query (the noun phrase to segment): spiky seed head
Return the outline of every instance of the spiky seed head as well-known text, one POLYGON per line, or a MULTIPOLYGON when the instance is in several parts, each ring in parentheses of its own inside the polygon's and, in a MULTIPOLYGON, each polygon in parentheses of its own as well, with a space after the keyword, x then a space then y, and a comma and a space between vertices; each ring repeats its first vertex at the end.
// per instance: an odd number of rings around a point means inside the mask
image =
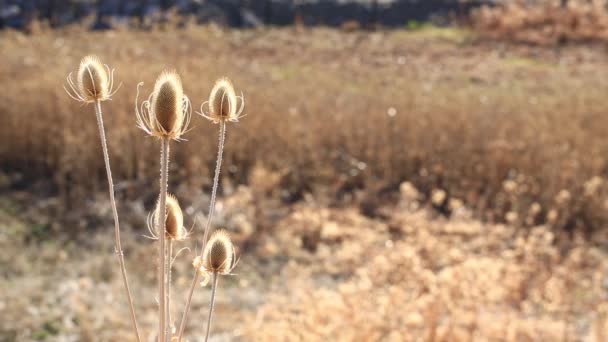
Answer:
POLYGON ((104 100, 109 97, 110 89, 110 75, 108 75, 108 71, 100 61, 98 57, 93 55, 90 55, 85 57, 81 60, 77 75, 77 84, 80 97, 89 102, 100 100, 104 100))
MULTIPOLYGON (((179 241, 187 239, 187 232, 183 224, 183 213, 181 209, 178 201, 174 195, 169 194, 166 198, 166 217, 165 226, 166 238, 170 240, 174 240, 179 241)), ((157 228, 159 223, 160 217, 160 203, 158 203, 154 214, 155 224, 157 228)))
POLYGON ((178 74, 173 71, 163 71, 156 81, 151 101, 150 120, 152 130, 156 135, 174 138, 178 138, 182 132, 182 127, 185 119, 184 96, 181 80, 178 74))
POLYGON ((242 97, 237 96, 231 81, 227 78, 218 79, 211 91, 208 103, 209 113, 202 115, 215 122, 226 121, 230 121, 237 122, 242 112, 243 106, 243 101, 242 97))
POLYGON ((216 273, 224 275, 229 274, 232 270, 236 261, 235 250, 234 246, 227 231, 223 229, 221 229, 214 232, 208 242, 203 253, 203 258, 201 267, 206 271, 210 273, 216 273))

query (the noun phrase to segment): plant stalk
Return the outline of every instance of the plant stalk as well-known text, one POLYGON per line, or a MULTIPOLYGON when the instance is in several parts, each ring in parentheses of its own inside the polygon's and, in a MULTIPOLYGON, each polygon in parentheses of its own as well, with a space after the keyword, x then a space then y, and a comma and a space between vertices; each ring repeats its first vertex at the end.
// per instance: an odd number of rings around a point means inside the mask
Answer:
MULTIPOLYGON (((211 200, 206 224, 204 234, 200 256, 202 257, 205 249, 210 229, 212 217, 214 213, 218 184, 223 156, 223 152, 226 134, 226 124, 224 121, 220 121, 218 151, 214 176, 211 200)), ((191 303, 192 296, 197 283, 198 283, 200 275, 199 270, 195 270, 193 278, 187 297, 185 307, 180 325, 178 337, 178 342, 181 342, 187 321, 191 303)))
POLYGON ((95 102, 95 110, 100 136, 108 182, 111 206, 113 211, 115 243, 115 254, 117 255, 121 271, 123 282, 130 311, 131 319, 137 342, 141 342, 134 306, 128 282, 127 272, 125 266, 124 257, 121 245, 119 221, 114 193, 114 188, 106 139, 100 100, 95 102))
POLYGON ((172 260, 173 244, 172 240, 168 240, 167 243, 168 244, 167 249, 168 250, 166 259, 167 267, 167 283, 166 287, 167 295, 166 294, 167 302, 167 307, 168 331, 167 333, 169 342, 173 332, 173 324, 171 312, 171 292, 172 270, 172 260))
POLYGON ((216 292, 219 279, 219 275, 216 271, 213 274, 213 280, 211 294, 210 308, 208 317, 206 334, 205 339, 204 341, 207 342, 210 334, 211 325, 212 317, 214 309, 215 297, 216 292))
POLYGON ((161 143, 161 169, 160 188, 159 209, 163 214, 159 221, 158 233, 159 239, 159 322, 159 342, 166 342, 166 330, 167 326, 166 313, 166 294, 165 290, 166 274, 165 242, 166 236, 166 206, 167 184, 168 175, 169 153, 169 138, 162 138, 161 143))

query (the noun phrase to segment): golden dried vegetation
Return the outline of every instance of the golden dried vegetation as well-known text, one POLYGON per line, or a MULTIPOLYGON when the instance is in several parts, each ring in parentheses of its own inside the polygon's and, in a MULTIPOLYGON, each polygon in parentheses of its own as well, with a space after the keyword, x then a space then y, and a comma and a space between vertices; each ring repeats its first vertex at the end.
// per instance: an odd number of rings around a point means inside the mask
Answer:
MULTIPOLYGON (((608 152, 605 91, 608 87, 605 52, 592 47, 568 46, 552 50, 535 47, 472 43, 443 34, 399 31, 349 32, 321 29, 271 29, 244 31, 223 30, 210 26, 167 31, 82 33, 72 28, 30 36, 8 31, 0 33, 6 51, 0 64, 0 108, 5 122, 0 127, 0 157, 8 172, 19 171, 23 180, 49 179, 68 208, 104 186, 103 163, 99 158, 94 120, 84 120, 78 116, 91 115, 89 109, 75 115, 58 82, 86 52, 96 51, 116 69, 116 75, 124 85, 120 95, 107 104, 106 121, 115 177, 121 180, 121 196, 153 196, 143 180, 154 178, 157 161, 153 139, 143 139, 134 121, 132 100, 140 79, 171 66, 181 72, 190 94, 209 94, 214 80, 228 74, 251 99, 248 112, 255 115, 229 131, 225 158, 227 183, 248 183, 257 164, 275 173, 279 187, 268 191, 287 203, 313 193, 339 203, 354 201, 369 215, 376 215, 374 208, 405 180, 411 181, 440 212, 451 213, 450 203, 462 202, 472 208, 474 215, 484 220, 530 226, 546 222, 557 229, 595 229, 607 223, 608 188, 605 180, 608 152), (169 44, 161 53, 155 46, 169 44)), ((215 128, 193 121, 197 134, 184 137, 189 140, 175 152, 176 176, 191 189, 209 189, 217 147, 215 128)), ((201 104, 203 97, 191 100, 201 104)))
MULTIPOLYGON (((0 34, 7 51, 0 64, 0 110, 5 121, 0 126, 0 160, 16 190, 26 184, 43 195, 61 196, 61 205, 27 207, 27 215, 45 210, 54 219, 50 229, 76 230, 79 225, 54 222, 55 218, 78 223, 82 200, 98 198, 106 183, 91 107, 75 114, 58 81, 87 53, 97 52, 116 69, 115 78, 124 84, 121 95, 103 103, 113 168, 123 213, 135 211, 140 200, 153 206, 158 194, 148 184, 158 176, 157 142, 137 129, 132 100, 141 77, 152 76, 172 65, 181 73, 189 94, 209 94, 214 79, 228 74, 247 95, 249 117, 228 130, 219 218, 248 257, 237 277, 227 277, 217 298, 218 317, 232 317, 243 324, 214 322, 214 334, 254 341, 301 340, 471 341, 606 340, 607 328, 605 228, 608 202, 608 148, 605 91, 608 87, 606 52, 593 46, 564 46, 550 49, 469 41, 460 30, 436 29, 414 32, 343 32, 321 29, 273 29, 228 32, 211 26, 168 31, 84 33, 69 29, 28 36, 6 30, 0 34), (161 53, 153 48, 161 42, 175 42, 161 53)), ((81 245, 61 247, 49 244, 15 245, 12 231, 35 229, 6 219, 2 208, 0 219, 13 229, 0 232, 0 246, 9 252, 0 257, 6 276, 0 286, 0 304, 7 319, 0 323, 0 334, 21 341, 46 336, 76 336, 81 340, 108 341, 131 338, 127 308, 108 305, 123 289, 114 268, 107 231, 88 239, 86 250, 81 245)), ((217 126, 203 124, 199 118, 192 121, 196 134, 187 134, 172 156, 171 184, 188 213, 207 210, 198 198, 210 188, 217 146, 217 126)), ((142 329, 154 331, 156 303, 140 299, 154 297, 154 272, 135 267, 155 249, 134 239, 144 231, 142 221, 125 214, 127 260, 138 290, 142 329)), ((206 116, 238 118, 240 102, 231 91, 229 100, 216 96, 206 116)), ((193 269, 184 262, 174 269, 175 291, 188 289, 193 269)), ((193 296, 192 308, 198 312, 210 302, 208 296, 193 296)), ((205 329, 185 327, 189 337, 201 339, 205 329)))
POLYGON ((484 6, 472 14, 472 21, 476 30, 487 37, 503 39, 524 43, 547 45, 553 45, 561 43, 571 43, 604 42, 608 40, 608 1, 604 0, 536 0, 532 1, 517 0, 500 2, 494 6, 484 6))

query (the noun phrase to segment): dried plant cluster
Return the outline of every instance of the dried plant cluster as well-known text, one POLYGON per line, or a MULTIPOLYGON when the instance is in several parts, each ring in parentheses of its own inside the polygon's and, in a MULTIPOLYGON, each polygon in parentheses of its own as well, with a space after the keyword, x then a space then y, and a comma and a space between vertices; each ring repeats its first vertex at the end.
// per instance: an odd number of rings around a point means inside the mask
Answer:
POLYGON ((462 342, 475 340, 516 342, 525 341, 606 341, 608 329, 605 275, 608 263, 603 247, 590 245, 579 234, 566 244, 558 242, 558 236, 546 226, 538 226, 527 232, 508 225, 489 225, 467 218, 466 208, 460 208, 459 217, 450 220, 428 218, 434 213, 420 208, 419 195, 411 184, 404 182, 399 202, 383 208, 386 214, 382 220, 367 218, 351 208, 336 209, 301 203, 269 233, 262 238, 258 252, 268 258, 279 256, 290 260, 276 277, 286 282, 282 291, 273 291, 266 303, 252 313, 246 323, 245 340, 258 341, 409 341, 462 342))
MULTIPOLYGON (((191 113, 190 101, 184 93, 182 83, 178 74, 173 71, 164 71, 157 79, 153 90, 148 99, 139 104, 136 96, 135 103, 135 114, 137 126, 150 136, 158 138, 161 145, 160 160, 161 167, 160 178, 160 191, 156 208, 149 216, 149 230, 153 239, 158 240, 158 330, 156 334, 158 342, 182 341, 187 320, 191 297, 200 275, 213 277, 210 307, 206 329, 205 341, 209 339, 216 292, 220 275, 228 275, 236 265, 236 251, 226 230, 216 231, 207 242, 217 189, 226 132, 225 125, 227 121, 236 121, 242 112, 244 104, 242 95, 237 98, 232 85, 226 78, 220 79, 212 89, 209 101, 209 113, 200 112, 202 116, 220 124, 220 141, 212 197, 203 239, 203 258, 196 256, 194 263, 194 279, 188 295, 179 331, 178 333, 172 316, 171 295, 171 279, 173 260, 178 257, 173 252, 173 243, 186 240, 188 234, 184 226, 183 212, 175 196, 168 194, 169 162, 170 141, 181 141, 189 126, 191 113)), ((87 56, 82 59, 77 74, 76 87, 69 74, 67 94, 75 100, 86 103, 94 103, 97 119, 115 224, 115 250, 119 258, 120 271, 123 277, 135 337, 137 341, 142 341, 133 300, 128 281, 121 243, 119 223, 112 176, 101 108, 102 101, 110 100, 112 94, 113 72, 95 56, 87 56)))
MULTIPOLYGON (((208 71, 234 69, 241 87, 248 90, 257 115, 229 128, 239 135, 226 149, 223 179, 231 184, 250 183, 256 163, 274 171, 280 186, 267 191, 288 204, 312 192, 329 196, 329 201, 361 203, 372 216, 377 205, 404 180, 411 180, 430 204, 434 193, 437 210, 450 216, 449 201, 458 199, 471 208, 475 216, 487 222, 507 222, 526 227, 545 222, 556 229, 600 229, 608 223, 606 170, 608 151, 605 93, 608 65, 604 50, 585 46, 572 46, 554 49, 513 46, 506 47, 449 40, 456 32, 435 37, 436 32, 410 34, 396 31, 360 35, 317 29, 299 33, 271 28, 261 37, 258 32, 224 31, 204 27, 179 31, 181 42, 168 44, 166 55, 152 53, 157 41, 170 42, 175 32, 134 32, 82 34, 68 31, 27 37, 5 31, 0 38, 10 52, 0 66, 0 110, 7 120, 0 127, 0 160, 22 176, 21 184, 47 179, 70 212, 95 189, 104 189, 106 180, 91 176, 103 173, 104 163, 98 157, 97 127, 75 119, 60 87, 39 86, 64 77, 86 50, 100 48, 115 65, 130 65, 121 69, 120 79, 126 86, 112 101, 110 150, 121 150, 112 155, 114 175, 123 181, 122 194, 132 200, 157 197, 145 181, 155 176, 159 165, 156 139, 140 139, 140 133, 132 124, 133 100, 148 57, 160 70, 171 61, 192 73, 179 75, 193 94, 204 94, 219 75, 208 71), (20 93, 36 93, 35 99, 24 99, 20 93), (304 53, 294 48, 297 44, 311 47, 304 53), (184 46, 187 54, 198 58, 187 58, 177 52, 184 46), (118 51, 114 46, 132 44, 130 49, 118 51), (48 55, 58 55, 54 60, 36 59, 48 55), (238 44, 242 52, 236 54, 230 49, 238 44)), ((179 167, 179 183, 187 194, 212 187, 217 146, 208 140, 218 129, 217 125, 194 125, 201 134, 186 134, 187 141, 170 156, 179 167)), ((144 81, 152 83, 157 75, 149 75, 144 81)), ((65 224, 76 231, 77 224, 65 224)), ((205 114, 212 114, 206 104, 205 114)))
POLYGON ((473 13, 472 20, 476 29, 482 34, 491 37, 525 43, 548 45, 553 45, 557 43, 599 41, 604 42, 608 40, 608 1, 604 0, 537 0, 531 1, 517 0, 500 2, 494 6, 485 6, 473 13))
MULTIPOLYGON (((242 186, 233 192, 228 192, 217 202, 227 209, 216 215, 231 228, 231 237, 236 245, 248 244, 247 257, 236 270, 237 277, 223 278, 213 324, 214 337, 224 340, 269 342, 276 341, 434 341, 450 342, 487 341, 574 341, 605 342, 608 335, 608 301, 605 296, 608 253, 600 237, 589 243, 578 233, 569 241, 546 226, 537 226, 527 232, 509 224, 488 224, 469 218, 468 208, 460 206, 455 217, 447 220, 420 202, 420 194, 412 184, 404 183, 399 198, 379 209, 386 214, 377 218, 365 217, 356 207, 328 208, 312 199, 290 205, 287 213, 261 235, 252 229, 260 213, 277 214, 274 198, 258 195, 263 182, 274 177, 273 171, 256 168, 256 186, 242 186)), ((5 244, 0 260, 10 280, 1 283, 0 300, 6 304, 0 324, 0 336, 8 336, 9 341, 28 341, 45 331, 54 339, 104 342, 133 340, 125 306, 109 305, 108 298, 116 302, 121 299, 122 283, 107 252, 111 245, 106 232, 99 231, 87 237, 91 248, 86 250, 77 244, 67 245, 59 254, 54 244, 5 244)), ((137 234, 123 234, 128 265, 140 265, 145 259, 155 255, 155 246, 140 242, 140 223, 133 222, 137 234)), ((188 341, 202 341, 206 332, 199 327, 206 317, 197 312, 208 307, 208 295, 193 298, 191 322, 188 331, 188 341)), ((143 298, 156 296, 156 285, 153 280, 154 272, 133 267, 129 274, 138 279, 137 287, 143 298)), ((156 324, 156 303, 138 300, 138 317, 146 331, 156 324)), ((191 265, 177 261, 174 266, 175 290, 190 281, 191 265)), ((27 220, 9 226, 27 229, 27 220)))
MULTIPOLYGON (((203 94, 216 76, 208 71, 234 67, 257 112, 234 129, 240 139, 231 139, 225 155, 225 180, 250 183, 224 198, 221 214, 229 223, 235 243, 246 242, 258 257, 261 282, 252 271, 221 291, 241 298, 217 307, 244 321, 237 336, 254 341, 323 341, 328 340, 447 341, 607 341, 608 306, 605 300, 607 259, 602 238, 585 241, 577 227, 604 228, 608 190, 605 178, 608 122, 605 95, 608 65, 603 51, 583 47, 548 50, 511 47, 498 53, 492 46, 451 43, 443 36, 431 43, 395 31, 365 36, 314 29, 301 36, 291 31, 269 30, 261 37, 245 31, 225 32, 204 28, 180 32, 180 43, 171 43, 176 32, 154 32, 145 37, 136 32, 83 35, 67 32, 28 37, 6 33, 0 37, 9 50, 0 66, 0 110, 7 120, 0 127, 0 159, 30 179, 52 179, 72 215, 92 190, 101 188, 95 170, 104 170, 94 124, 87 119, 86 106, 75 121, 74 107, 55 86, 41 87, 46 82, 55 84, 85 50, 103 49, 105 59, 120 67, 118 76, 126 85, 108 107, 109 148, 116 178, 122 180, 119 205, 140 197, 157 200, 157 188, 148 181, 158 175, 158 139, 143 139, 133 123, 133 99, 143 71, 173 59, 192 72, 181 75, 189 94, 203 94), (323 208, 306 194, 319 189, 340 201, 351 199, 360 207, 323 208), (387 195, 392 205, 397 201, 387 189, 398 189, 399 207, 382 206, 387 195), (154 54, 158 41, 169 42, 166 55, 154 54), (31 54, 35 44, 39 56, 56 55, 62 58, 39 59, 31 54), (469 219, 473 216, 506 224, 489 224, 469 219), (275 225, 272 218, 288 215, 275 225)), ((68 339, 100 341, 132 340, 126 307, 111 307, 108 300, 121 301, 123 285, 107 255, 107 232, 99 232, 88 242, 98 253, 82 254, 82 247, 67 247, 59 253, 50 243, 29 245, 11 253, 1 231, 0 242, 9 252, 0 256, 5 273, 24 277, 0 282, 0 303, 4 303, 0 330, 17 341, 40 338, 41 327, 68 339), (49 266, 58 264, 59 272, 49 272, 49 266)), ((169 186, 185 205, 191 202, 182 189, 208 188, 205 178, 213 178, 216 145, 209 142, 216 125, 197 125, 183 143, 175 144, 169 186)), ((128 264, 155 258, 154 249, 125 236, 128 264)), ((137 300, 138 316, 147 333, 156 322, 156 302, 137 300)), ((192 323, 204 336, 203 315, 195 314, 206 302, 194 300, 192 323)), ((181 227, 168 195, 166 230, 181 227)), ((199 271, 211 242, 193 262, 199 271)), ((158 289, 141 288, 146 299, 158 297, 158 289)), ((121 206, 121 223, 128 219, 129 206, 121 206)), ((175 266, 191 272, 190 264, 176 262, 175 266)), ((151 213, 151 231, 158 237, 157 226, 151 213)), ((210 270, 233 263, 208 263, 210 270)), ((221 331, 235 331, 234 320, 221 331)), ((167 245, 173 235, 167 230, 167 245)))

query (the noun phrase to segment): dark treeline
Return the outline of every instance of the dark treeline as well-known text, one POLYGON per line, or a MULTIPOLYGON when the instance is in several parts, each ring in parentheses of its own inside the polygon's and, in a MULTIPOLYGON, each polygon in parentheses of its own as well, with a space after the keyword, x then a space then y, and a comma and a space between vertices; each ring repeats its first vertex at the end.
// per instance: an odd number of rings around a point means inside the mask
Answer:
POLYGON ((33 21, 47 21, 51 27, 57 27, 81 21, 86 18, 92 18, 92 29, 110 28, 115 24, 121 22, 142 27, 165 21, 174 16, 184 19, 191 19, 197 23, 215 22, 222 25, 237 27, 253 27, 267 24, 274 25, 291 25, 291 24, 340 26, 346 23, 353 23, 362 27, 385 26, 401 26, 412 21, 433 21, 441 23, 460 18, 465 18, 471 9, 484 3, 491 3, 491 0, 475 0, 471 1, 453 0, 355 0, 347 1, 325 0, 96 0, 0 0, 0 27, 27 28, 33 21))

